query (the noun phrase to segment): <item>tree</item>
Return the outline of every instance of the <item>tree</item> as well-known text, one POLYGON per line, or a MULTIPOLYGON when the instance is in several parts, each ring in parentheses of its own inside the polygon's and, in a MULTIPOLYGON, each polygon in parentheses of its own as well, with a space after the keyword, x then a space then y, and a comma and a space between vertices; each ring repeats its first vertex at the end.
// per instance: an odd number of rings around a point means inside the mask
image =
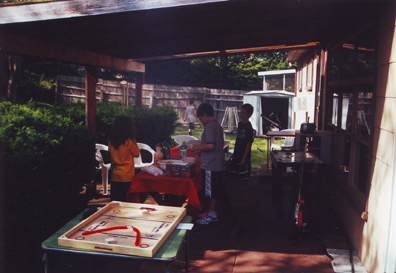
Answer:
POLYGON ((17 85, 20 74, 21 59, 20 56, 14 55, 13 54, 8 56, 8 60, 9 76, 7 88, 7 97, 12 103, 16 103, 16 101, 17 85))
MULTIPOLYGON (((259 71, 281 70, 289 68, 286 62, 287 52, 276 52, 272 53, 249 54, 196 59, 180 59, 168 61, 151 62, 146 64, 145 83, 181 86, 192 86, 225 89, 256 90, 262 90, 262 78, 257 75, 259 71)), ((48 103, 53 103, 57 75, 85 76, 80 66, 36 57, 26 56, 21 57, 12 55, 0 54, 0 85, 2 98, 8 95, 8 99, 13 102, 25 103, 31 99, 48 103)), ((102 68, 98 77, 108 80, 126 80, 130 82, 135 82, 135 73, 114 71, 102 68)))
POLYGON ((258 76, 258 71, 280 70, 289 68, 286 62, 287 52, 277 52, 275 53, 249 54, 229 56, 225 56, 214 58, 208 58, 185 60, 174 60, 170 61, 154 62, 146 64, 146 83, 157 84, 195 86, 214 88, 237 89, 247 90, 262 89, 262 78, 258 76))
POLYGON ((2 99, 6 98, 13 103, 24 103, 32 99, 43 102, 49 103, 53 103, 55 98, 55 88, 57 75, 85 76, 78 65, 69 64, 37 57, 0 54, 0 63, 1 67, 0 72, 0 86, 1 90, 0 94, 2 99))

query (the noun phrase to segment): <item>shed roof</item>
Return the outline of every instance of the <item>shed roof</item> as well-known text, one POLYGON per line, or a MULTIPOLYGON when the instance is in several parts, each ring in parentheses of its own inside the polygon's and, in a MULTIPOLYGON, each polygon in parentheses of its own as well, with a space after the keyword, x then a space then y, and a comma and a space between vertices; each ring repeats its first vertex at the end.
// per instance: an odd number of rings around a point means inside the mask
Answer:
POLYGON ((261 76, 278 75, 291 74, 295 74, 296 70, 294 69, 287 69, 283 70, 278 70, 266 71, 262 71, 258 72, 258 75, 261 76))
POLYGON ((243 96, 257 96, 264 97, 281 98, 290 98, 294 97, 294 92, 285 91, 281 90, 272 90, 268 91, 254 91, 248 92, 243 96))

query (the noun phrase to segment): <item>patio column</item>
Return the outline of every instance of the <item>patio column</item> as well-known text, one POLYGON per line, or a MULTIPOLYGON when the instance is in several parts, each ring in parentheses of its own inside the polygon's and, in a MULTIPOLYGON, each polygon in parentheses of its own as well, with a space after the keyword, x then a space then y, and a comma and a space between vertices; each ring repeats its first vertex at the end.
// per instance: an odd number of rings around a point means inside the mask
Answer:
POLYGON ((143 87, 142 89, 144 82, 144 73, 138 72, 136 74, 136 90, 135 105, 143 106, 142 105, 142 95, 143 87))
POLYGON ((95 94, 96 88, 96 84, 98 80, 98 67, 96 66, 86 66, 85 69, 85 91, 86 95, 85 112, 85 122, 86 126, 90 129, 91 132, 95 133, 96 131, 96 122, 95 118, 96 114, 96 98, 95 94))

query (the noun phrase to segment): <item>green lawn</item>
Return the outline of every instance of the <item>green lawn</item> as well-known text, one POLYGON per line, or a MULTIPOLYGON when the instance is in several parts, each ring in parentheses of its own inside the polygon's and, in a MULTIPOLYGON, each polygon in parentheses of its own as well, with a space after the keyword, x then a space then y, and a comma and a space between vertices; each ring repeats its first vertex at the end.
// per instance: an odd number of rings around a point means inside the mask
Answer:
MULTIPOLYGON (((253 143, 251 151, 252 151, 251 159, 252 161, 252 169, 257 170, 261 169, 261 165, 267 163, 266 152, 261 152, 257 150, 259 149, 265 151, 267 150, 267 140, 263 138, 256 138, 253 143)), ((172 137, 176 135, 188 135, 188 125, 180 125, 176 127, 175 133, 172 137)), ((225 140, 235 144, 236 132, 231 133, 233 134, 225 133, 225 140)), ((198 138, 203 128, 202 126, 197 126, 193 131, 193 136, 198 138)), ((281 140, 275 140, 275 143, 279 145, 283 144, 284 140, 280 139, 281 140)), ((235 147, 232 145, 230 145, 230 149, 232 149, 235 147)))

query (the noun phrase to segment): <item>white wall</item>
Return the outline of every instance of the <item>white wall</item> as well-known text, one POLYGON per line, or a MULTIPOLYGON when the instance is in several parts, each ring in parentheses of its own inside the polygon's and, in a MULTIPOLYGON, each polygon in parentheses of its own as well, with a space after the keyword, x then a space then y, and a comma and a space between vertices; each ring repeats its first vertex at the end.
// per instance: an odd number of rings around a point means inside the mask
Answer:
POLYGON ((312 60, 312 64, 308 66, 307 61, 302 59, 304 66, 302 69, 298 70, 296 75, 296 79, 299 79, 297 85, 296 96, 294 100, 294 109, 295 113, 294 128, 296 129, 300 129, 300 124, 306 122, 307 114, 309 118, 309 122, 313 123, 315 120, 315 95, 316 91, 317 72, 318 56, 314 53, 315 59, 312 60), (312 82, 307 82, 307 76, 308 72, 312 74, 312 82), (307 90, 309 86, 312 90, 307 90))
POLYGON ((372 163, 373 173, 368 201, 368 219, 363 228, 363 234, 361 243, 358 252, 364 265, 369 272, 378 273, 394 273, 394 268, 390 271, 385 271, 385 257, 387 257, 388 230, 390 215, 394 215, 396 211, 390 212, 391 199, 396 197, 392 195, 392 188, 396 186, 392 176, 395 167, 394 156, 395 146, 396 94, 396 30, 395 26, 396 20, 396 1, 383 1, 380 11, 379 22, 379 34, 377 85, 375 115, 374 126, 374 138, 372 163))
POLYGON ((309 121, 309 122, 313 123, 314 121, 314 112, 315 100, 315 96, 313 92, 305 92, 301 93, 297 93, 297 97, 294 98, 294 104, 293 102, 295 115, 294 125, 293 129, 300 129, 301 122, 302 123, 306 122, 306 113, 308 113, 309 121))

